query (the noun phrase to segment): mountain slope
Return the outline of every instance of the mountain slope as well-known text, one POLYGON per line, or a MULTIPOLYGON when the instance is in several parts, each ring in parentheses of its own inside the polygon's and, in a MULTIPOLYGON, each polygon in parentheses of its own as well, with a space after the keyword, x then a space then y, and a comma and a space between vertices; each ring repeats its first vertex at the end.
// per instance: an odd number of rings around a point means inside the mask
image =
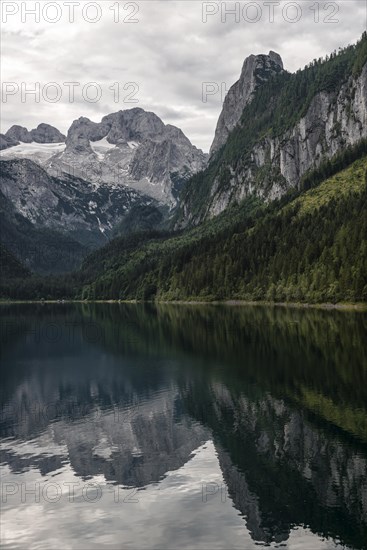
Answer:
MULTIPOLYGON (((82 258, 88 254, 88 248, 69 236, 62 233, 46 227, 38 227, 16 210, 10 200, 0 191, 0 225, 1 245, 19 261, 28 269, 42 274, 57 273, 63 273, 77 269, 80 265, 82 258)), ((10 271, 4 270, 1 278, 8 279, 10 271)))
MULTIPOLYGON (((292 74, 280 71, 257 86, 249 101, 245 102, 245 106, 240 120, 230 133, 223 146, 212 155, 208 167, 190 180, 183 192, 175 226, 181 228, 197 224, 204 220, 217 215, 233 203, 240 201, 248 195, 255 194, 268 201, 282 196, 290 189, 299 187, 302 177, 325 160, 344 150, 349 145, 354 145, 367 136, 367 32, 358 43, 328 57, 324 60, 316 60, 304 69, 292 74)), ((225 101, 220 119, 236 115, 233 103, 225 101)), ((219 139, 216 133, 215 144, 219 139)))
POLYGON ((104 298, 180 300, 195 299, 265 299, 279 301, 367 301, 367 295, 367 175, 367 157, 365 156, 346 169, 325 181, 316 188, 304 192, 293 198, 285 197, 283 206, 278 203, 256 209, 252 219, 249 213, 254 210, 254 204, 230 226, 230 219, 238 215, 238 206, 197 229, 172 238, 155 239, 134 249, 113 250, 112 245, 103 260, 103 251, 88 260, 104 269, 94 276, 94 283, 85 287, 83 297, 104 298))
MULTIPOLYGON (((92 253, 84 262, 81 270, 62 279, 32 278, 20 289, 9 282, 3 285, 1 292, 8 297, 39 298, 46 296, 57 298, 167 300, 255 300, 312 302, 367 301, 367 157, 364 152, 361 158, 310 189, 290 192, 280 200, 267 205, 255 197, 249 197, 239 205, 233 205, 220 215, 190 230, 175 235, 150 231, 112 240, 108 245, 92 253)), ((335 159, 335 167, 341 160, 335 159)))
POLYGON ((0 243, 0 273, 2 279, 13 279, 20 278, 24 279, 30 276, 30 271, 21 264, 17 259, 4 245, 0 243))
MULTIPOLYGON (((164 209, 154 199, 147 197, 125 186, 113 187, 106 185, 95 186, 90 182, 68 175, 58 178, 51 176, 37 164, 27 159, 0 161, 1 174, 0 185, 0 206, 3 214, 1 240, 17 257, 33 270, 40 272, 64 272, 77 268, 82 257, 89 251, 108 242, 111 237, 121 231, 128 233, 142 223, 141 215, 135 221, 131 219, 132 214, 142 209, 151 219, 153 224, 159 225, 163 219, 164 209), (63 263, 61 252, 59 260, 50 264, 49 269, 42 259, 42 253, 30 255, 30 249, 43 250, 47 242, 51 248, 57 250, 58 243, 64 242, 66 247, 70 245, 71 249, 67 255, 69 259, 63 263), (30 230, 34 241, 29 242, 30 230), (29 243, 25 247, 22 242, 29 243), (27 227, 26 231, 20 227, 27 227)), ((68 252, 63 248, 63 254, 68 252)))

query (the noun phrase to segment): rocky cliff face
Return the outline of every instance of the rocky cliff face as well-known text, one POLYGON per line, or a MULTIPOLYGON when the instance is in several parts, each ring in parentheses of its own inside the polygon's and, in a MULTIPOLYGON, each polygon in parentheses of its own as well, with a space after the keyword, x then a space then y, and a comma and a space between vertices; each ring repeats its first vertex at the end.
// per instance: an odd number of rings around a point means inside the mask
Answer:
MULTIPOLYGON (((298 188, 305 173, 318 167, 324 159, 329 159, 367 137, 367 63, 358 76, 351 75, 345 80, 339 81, 335 89, 318 91, 312 98, 305 113, 290 128, 274 136, 272 130, 273 122, 270 118, 269 125, 248 148, 238 149, 237 155, 226 155, 228 147, 227 138, 232 136, 229 129, 234 127, 238 134, 254 121, 242 119, 235 128, 240 116, 239 111, 251 101, 260 85, 253 89, 254 76, 248 68, 254 65, 254 60, 245 61, 246 70, 243 74, 248 80, 247 86, 242 81, 241 88, 253 92, 243 93, 237 104, 234 98, 239 97, 240 80, 228 94, 218 124, 215 138, 211 151, 211 162, 215 161, 216 154, 221 155, 218 169, 213 177, 207 181, 207 193, 199 208, 195 208, 197 191, 194 186, 188 192, 181 205, 181 215, 178 227, 193 225, 219 214, 232 203, 240 201, 253 193, 266 201, 278 198, 291 188, 298 188), (222 143, 226 143, 223 151, 217 151, 222 143)), ((274 61, 267 59, 265 63, 275 68, 274 61)), ((306 102, 306 98, 299 99, 299 104, 306 102)), ((281 72, 281 60, 277 66, 281 72)))
POLYGON ((37 143, 60 143, 65 141, 65 135, 60 132, 54 127, 48 124, 42 123, 35 129, 31 130, 30 135, 31 133, 32 140, 37 143))
POLYGON ((0 134, 0 151, 4 149, 5 149, 18 145, 19 143, 18 141, 3 134, 0 134))
POLYGON ((210 151, 211 157, 224 145, 230 133, 240 120, 244 107, 251 101, 256 90, 259 86, 273 76, 283 71, 283 63, 280 55, 272 51, 267 55, 250 55, 244 62, 239 80, 231 87, 225 98, 222 111, 218 120, 214 139, 210 151))
POLYGON ((35 129, 29 131, 24 127, 18 125, 14 125, 6 132, 5 136, 16 142, 31 143, 31 142, 42 143, 60 143, 65 141, 65 136, 56 128, 48 124, 42 123, 35 129))
POLYGON ((66 172, 88 180, 96 184, 105 183, 128 186, 171 207, 175 205, 178 192, 182 183, 199 170, 203 169, 206 163, 206 155, 191 144, 181 130, 171 125, 165 125, 157 115, 139 108, 121 111, 103 117, 100 123, 95 123, 84 117, 74 121, 68 132, 65 150, 49 159, 45 167, 48 172, 55 175, 66 172))

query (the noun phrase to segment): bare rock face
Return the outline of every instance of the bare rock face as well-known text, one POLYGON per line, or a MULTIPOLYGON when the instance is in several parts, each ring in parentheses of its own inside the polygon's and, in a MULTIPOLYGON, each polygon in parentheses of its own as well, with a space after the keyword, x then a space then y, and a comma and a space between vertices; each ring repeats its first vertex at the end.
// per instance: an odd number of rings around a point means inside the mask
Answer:
POLYGON ((26 128, 18 125, 14 125, 6 132, 5 137, 10 139, 14 141, 13 145, 17 145, 18 142, 29 143, 33 142, 40 143, 60 143, 65 141, 65 136, 56 128, 48 124, 40 123, 37 128, 30 131, 26 128))
POLYGON ((315 95, 304 117, 292 128, 279 137, 273 138, 265 137, 251 150, 251 161, 239 171, 229 166, 232 176, 231 184, 226 190, 217 190, 213 186, 211 202, 207 212, 208 218, 220 213, 232 202, 241 200, 253 192, 266 200, 272 200, 281 197, 288 189, 297 188, 303 175, 309 170, 317 166, 326 158, 331 158, 346 147, 355 145, 362 139, 367 138, 367 65, 366 63, 358 79, 352 76, 335 92, 321 92, 315 95), (273 176, 267 181, 259 181, 257 177, 258 171, 268 166, 267 173, 273 176))
POLYGON ((0 150, 3 150, 14 146, 19 144, 19 142, 12 138, 5 136, 7 135, 1 134, 0 135, 0 150))
POLYGON ((131 163, 131 174, 135 179, 140 180, 146 177, 152 185, 157 185, 161 184, 169 193, 172 185, 171 180, 176 174, 178 178, 186 179, 204 167, 206 160, 206 155, 196 148, 191 143, 181 130, 171 125, 166 125, 162 130, 160 134, 154 135, 150 138, 145 140, 136 150, 131 163))
POLYGON ((32 140, 37 143, 60 143, 65 141, 65 136, 56 128, 48 124, 40 123, 37 128, 30 131, 30 133, 32 140))
POLYGON ((72 123, 67 135, 65 151, 52 156, 44 166, 50 174, 59 176, 66 173, 85 179, 97 185, 104 184, 127 186, 170 207, 175 205, 180 186, 192 175, 205 167, 207 156, 193 145, 180 129, 170 125, 165 125, 157 115, 139 108, 134 108, 110 114, 102 118, 100 123, 93 122, 83 116, 72 123))
POLYGON ((244 108, 252 99, 255 91, 260 85, 276 74, 283 71, 283 63, 280 55, 275 52, 270 51, 268 55, 250 55, 244 62, 239 80, 231 87, 224 101, 223 108, 217 123, 214 140, 210 149, 210 158, 216 153, 226 141, 230 133, 240 120, 244 108))
POLYGON ((68 153, 81 154, 79 153, 88 154, 92 154, 92 150, 90 144, 90 138, 93 133, 98 133, 98 127, 96 130, 95 128, 98 124, 94 123, 85 117, 81 117, 74 121, 69 129, 68 134, 66 140, 66 147, 65 152, 68 153))
POLYGON ((19 125, 14 125, 6 132, 5 136, 15 141, 20 141, 24 143, 29 143, 33 141, 29 131, 26 128, 19 125))
POLYGON ((109 143, 117 144, 123 142, 134 141, 141 142, 148 138, 152 138, 157 135, 161 134, 164 130, 165 126, 161 119, 153 113, 145 111, 140 108, 134 108, 129 110, 121 111, 103 117, 102 124, 109 125, 109 131, 107 137, 109 143))
MULTIPOLYGON (((238 203, 250 195, 255 195, 267 201, 279 198, 292 188, 299 188, 302 178, 308 171, 316 168, 324 161, 367 138, 367 62, 363 67, 359 75, 350 74, 344 81, 338 82, 333 89, 320 91, 315 94, 303 116, 289 128, 278 135, 271 136, 271 132, 265 133, 241 157, 241 150, 234 162, 222 163, 221 169, 226 171, 228 178, 224 183, 219 172, 214 176, 204 201, 197 207, 197 193, 194 187, 179 205, 181 216, 176 225, 177 229, 192 225, 196 225, 206 219, 217 216, 233 203, 238 203)), ((214 141, 211 150, 212 158, 225 143, 230 132, 237 124, 245 127, 247 121, 241 119, 243 107, 252 101, 253 96, 260 84, 261 78, 266 79, 272 74, 283 70, 280 58, 273 51, 267 56, 251 56, 245 60, 240 80, 234 84, 228 93, 218 123, 214 141)))
POLYGON ((100 186, 116 188, 127 187, 170 208, 175 207, 181 186, 188 178, 206 166, 207 155, 193 145, 180 129, 170 125, 165 125, 157 115, 139 108, 134 108, 105 115, 100 122, 94 122, 85 117, 80 117, 71 124, 66 138, 57 129, 47 124, 42 124, 30 132, 25 128, 14 125, 0 141, 0 149, 10 149, 0 154, 3 160, 28 158, 40 165, 51 176, 61 178, 76 177, 91 183, 96 188, 100 186), (17 142, 32 143, 32 146, 11 149, 17 142), (56 144, 57 145, 42 148, 42 144, 56 144))
POLYGON ((81 117, 71 124, 66 141, 66 153, 93 153, 89 143, 98 141, 104 138, 112 145, 125 145, 130 141, 140 142, 158 135, 164 131, 165 126, 161 119, 153 113, 147 112, 140 108, 135 108, 130 110, 121 111, 104 116, 100 123, 95 123, 85 117, 81 117))

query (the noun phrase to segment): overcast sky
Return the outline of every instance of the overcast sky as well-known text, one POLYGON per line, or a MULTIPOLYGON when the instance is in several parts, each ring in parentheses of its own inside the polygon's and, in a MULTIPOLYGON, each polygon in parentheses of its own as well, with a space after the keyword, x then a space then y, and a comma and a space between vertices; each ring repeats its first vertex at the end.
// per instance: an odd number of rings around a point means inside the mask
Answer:
POLYGON ((222 101, 220 89, 228 88, 238 79, 244 59, 250 54, 267 53, 272 49, 280 54, 287 70, 294 71, 316 57, 323 56, 358 39, 367 26, 367 0, 346 0, 334 2, 318 2, 314 0, 278 0, 270 7, 271 0, 238 2, 239 16, 226 14, 225 8, 234 10, 235 2, 218 2, 149 0, 126 3, 106 0, 95 2, 81 0, 73 6, 66 5, 66 1, 53 2, 46 0, 40 2, 40 21, 24 10, 35 7, 36 1, 10 2, 2 0, 2 54, 1 77, 8 94, 2 96, 1 108, 2 112, 1 131, 5 131, 13 124, 20 124, 30 129, 42 122, 53 124, 65 133, 74 119, 84 115, 98 122, 104 114, 138 106, 154 112, 165 122, 179 126, 195 145, 207 151, 211 144, 222 101), (38 81, 40 92, 39 103, 33 95, 22 96, 21 92, 34 87, 38 81), (213 82, 212 93, 204 103, 202 96, 203 82, 213 82), (81 83, 74 87, 74 99, 66 82, 81 83), (62 93, 58 102, 52 100, 62 93), (70 21, 74 9, 74 23, 70 21), (46 86, 53 81, 57 86, 46 86))

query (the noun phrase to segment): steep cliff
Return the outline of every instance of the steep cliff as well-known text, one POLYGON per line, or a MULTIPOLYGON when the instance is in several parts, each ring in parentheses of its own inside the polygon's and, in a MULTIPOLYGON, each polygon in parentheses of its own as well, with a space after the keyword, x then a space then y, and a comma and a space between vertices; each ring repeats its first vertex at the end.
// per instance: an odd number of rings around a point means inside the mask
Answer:
POLYGON ((239 80, 231 87, 225 98, 222 111, 218 120, 214 139, 210 151, 211 157, 224 145, 230 133, 240 120, 243 110, 251 101, 257 88, 267 81, 273 76, 283 72, 283 63, 281 57, 276 53, 270 50, 269 55, 250 55, 244 62, 239 80))
POLYGON ((349 145, 354 145, 367 136, 367 33, 358 43, 328 57, 324 60, 316 60, 293 75, 281 70, 281 61, 276 62, 269 59, 266 63, 278 69, 266 73, 267 77, 262 84, 256 78, 257 65, 251 57, 245 63, 241 78, 228 93, 218 123, 216 134, 211 151, 210 163, 206 170, 192 179, 184 191, 178 217, 177 228, 197 224, 203 220, 217 215, 233 203, 239 202, 252 193, 267 201, 278 198, 292 188, 299 188, 305 174, 343 150, 349 145), (249 92, 239 98, 239 84, 249 92), (254 79, 258 83, 254 89, 254 79), (243 111, 239 118, 239 108, 243 111))

